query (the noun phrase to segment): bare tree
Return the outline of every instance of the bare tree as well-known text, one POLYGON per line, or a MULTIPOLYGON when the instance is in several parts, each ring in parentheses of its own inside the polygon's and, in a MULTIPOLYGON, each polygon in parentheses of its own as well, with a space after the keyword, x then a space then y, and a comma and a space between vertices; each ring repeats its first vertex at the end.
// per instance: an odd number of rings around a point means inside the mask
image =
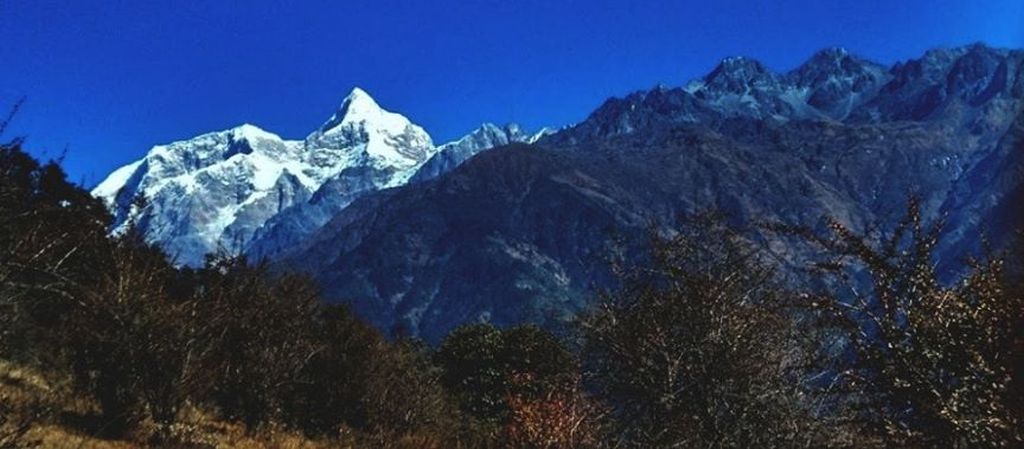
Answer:
POLYGON ((967 261, 968 272, 944 284, 937 275, 934 251, 942 233, 942 222, 925 223, 918 200, 912 198, 906 216, 887 237, 872 237, 856 233, 832 219, 826 232, 818 233, 806 228, 779 226, 775 229, 802 236, 821 251, 815 267, 832 278, 832 291, 807 296, 807 305, 822 325, 847 351, 824 359, 821 367, 833 377, 828 390, 844 398, 835 402, 853 410, 870 431, 885 438, 888 446, 972 448, 1018 446, 1022 441, 1019 418, 1014 416, 1009 393, 1013 377, 1011 353, 1014 337, 1019 338, 1024 308, 1020 290, 1004 288, 1004 259, 997 255, 967 261))
POLYGON ((596 309, 583 319, 585 365, 602 398, 612 405, 625 446, 656 448, 680 447, 820 447, 832 444, 832 437, 806 409, 796 373, 803 356, 789 319, 779 309, 786 296, 775 280, 775 272, 743 238, 714 214, 704 214, 691 221, 673 236, 652 235, 650 263, 617 269, 623 287, 604 296, 596 309))

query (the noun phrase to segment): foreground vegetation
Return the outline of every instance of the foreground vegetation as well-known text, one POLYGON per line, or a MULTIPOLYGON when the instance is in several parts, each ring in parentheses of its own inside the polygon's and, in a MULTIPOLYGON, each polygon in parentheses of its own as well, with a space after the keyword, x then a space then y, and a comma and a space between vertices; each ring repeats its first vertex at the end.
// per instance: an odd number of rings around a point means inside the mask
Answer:
POLYGON ((505 329, 475 323, 455 330, 435 349, 414 340, 389 340, 341 306, 325 305, 311 280, 239 258, 212 258, 203 269, 180 269, 134 232, 108 237, 109 214, 85 191, 67 181, 58 163, 38 164, 14 140, 0 150, 0 447, 137 447, 573 448, 880 447, 1011 447, 1021 444, 1022 291, 1017 264, 998 253, 967 262, 956 280, 942 283, 935 272, 933 253, 941 227, 928 224, 912 202, 905 220, 885 237, 859 235, 836 223, 818 231, 782 225, 768 226, 782 238, 801 240, 820 257, 805 277, 783 280, 772 258, 712 214, 696 217, 671 235, 653 234, 648 258, 639 265, 615 265, 621 286, 600 296, 594 308, 580 318, 576 335, 559 338, 530 325, 505 329))

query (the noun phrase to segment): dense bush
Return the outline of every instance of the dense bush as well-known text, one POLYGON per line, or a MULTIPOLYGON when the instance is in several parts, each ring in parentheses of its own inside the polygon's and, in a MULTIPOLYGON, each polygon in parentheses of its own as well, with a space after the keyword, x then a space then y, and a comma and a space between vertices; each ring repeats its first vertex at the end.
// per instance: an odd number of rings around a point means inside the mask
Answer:
POLYGON ((89 287, 98 276, 97 263, 108 250, 109 244, 105 238, 109 217, 103 206, 86 192, 68 183, 58 163, 40 164, 21 149, 21 141, 0 145, 0 325, 0 355, 17 359, 44 359, 37 362, 53 362, 51 355, 58 353, 59 346, 48 330, 57 325, 78 293, 89 287))
POLYGON ((62 344, 77 384, 93 394, 100 405, 104 417, 103 432, 119 436, 147 413, 163 426, 172 423, 186 398, 193 379, 203 374, 192 366, 195 351, 208 342, 189 318, 195 311, 195 302, 189 299, 172 298, 167 293, 167 286, 176 273, 161 252, 143 243, 137 235, 131 232, 112 240, 112 244, 99 265, 103 268, 92 286, 77 292, 60 324, 62 344))
POLYGON ((381 363, 380 355, 387 349, 387 342, 380 333, 356 317, 344 306, 324 306, 316 318, 314 335, 315 351, 300 373, 295 387, 293 399, 289 404, 287 413, 290 421, 311 434, 328 435, 335 434, 346 427, 366 429, 370 424, 367 408, 364 403, 364 396, 370 385, 370 375, 376 363, 381 363))
POLYGON ((391 442, 406 438, 426 438, 425 446, 453 447, 463 438, 473 439, 457 432, 456 424, 460 418, 458 411, 442 387, 440 380, 440 370, 431 362, 428 348, 416 341, 403 340, 387 346, 375 356, 375 360, 370 364, 367 376, 368 384, 361 399, 361 406, 365 408, 367 416, 367 431, 374 442, 386 448, 391 442))
POLYGON ((442 372, 443 385, 457 398, 462 409, 469 415, 485 423, 496 424, 503 422, 508 418, 510 397, 525 399, 536 399, 570 384, 578 371, 573 356, 553 335, 534 326, 520 326, 502 330, 487 324, 473 324, 460 327, 451 332, 441 344, 434 357, 442 372))
POLYGON ((317 351, 314 330, 314 322, 319 298, 317 289, 307 278, 295 275, 273 275, 265 264, 250 265, 244 258, 226 258, 212 261, 199 275, 202 295, 197 317, 210 327, 210 356, 213 361, 208 374, 213 381, 209 398, 227 418, 240 420, 250 427, 285 418, 284 412, 289 399, 297 393, 299 376, 317 351))

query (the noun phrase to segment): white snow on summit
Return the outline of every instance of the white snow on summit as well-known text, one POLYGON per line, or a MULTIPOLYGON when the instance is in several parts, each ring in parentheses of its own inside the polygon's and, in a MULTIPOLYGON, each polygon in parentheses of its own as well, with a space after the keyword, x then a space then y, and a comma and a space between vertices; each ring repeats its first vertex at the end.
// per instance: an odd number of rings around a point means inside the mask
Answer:
POLYGON ((181 264, 200 265, 207 254, 217 252, 271 255, 284 250, 320 226, 360 196, 381 189, 403 185, 439 152, 445 155, 437 174, 450 169, 478 151, 516 141, 531 143, 552 132, 546 128, 529 136, 513 124, 502 128, 487 124, 469 135, 445 145, 435 146, 426 131, 400 114, 384 110, 366 91, 356 87, 346 96, 334 114, 325 123, 302 140, 288 140, 250 124, 153 147, 142 159, 117 169, 93 189, 92 194, 102 199, 115 216, 113 233, 123 232, 134 223, 148 240, 158 244, 181 264))
POLYGON ((339 109, 321 129, 324 136, 338 133, 346 126, 352 126, 362 124, 371 123, 380 130, 385 130, 393 134, 402 133, 412 123, 402 115, 383 110, 371 96, 356 86, 343 101, 339 109))
POLYGON ((361 146, 360 150, 379 167, 391 166, 407 169, 420 164, 433 152, 433 146, 430 136, 419 126, 412 123, 402 115, 384 110, 363 90, 356 87, 344 100, 336 113, 318 130, 306 138, 307 147, 326 148, 343 148, 353 146, 361 146))
POLYGON ((113 207, 115 198, 117 194, 125 185, 133 174, 135 174, 140 165, 144 162, 142 159, 119 168, 110 174, 105 180, 100 183, 91 191, 92 195, 104 201, 108 208, 113 207))
POLYGON ((244 251, 258 230, 271 218, 295 206, 304 204, 327 183, 349 185, 345 194, 353 198, 371 191, 403 184, 436 150, 426 132, 403 116, 383 109, 362 89, 354 88, 328 122, 303 140, 288 140, 248 123, 227 130, 203 134, 190 139, 153 147, 142 159, 117 169, 93 189, 92 194, 105 202, 115 216, 113 233, 122 232, 133 222, 150 242, 158 243, 181 264, 199 265, 208 253, 220 251, 235 253, 244 251), (351 173, 366 173, 364 181, 351 188, 351 173), (136 197, 145 197, 142 210, 136 210, 136 197))

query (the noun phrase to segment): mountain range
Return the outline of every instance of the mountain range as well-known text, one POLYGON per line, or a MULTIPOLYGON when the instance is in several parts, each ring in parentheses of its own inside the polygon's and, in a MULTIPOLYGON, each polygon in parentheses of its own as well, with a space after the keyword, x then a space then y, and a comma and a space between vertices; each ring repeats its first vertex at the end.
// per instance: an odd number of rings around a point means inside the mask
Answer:
POLYGON ((548 130, 529 135, 513 123, 502 127, 487 123, 456 142, 435 146, 429 134, 403 116, 383 109, 362 89, 354 88, 334 114, 303 140, 288 140, 249 124, 152 148, 143 159, 118 169, 93 189, 93 195, 103 199, 115 216, 114 232, 121 232, 130 225, 136 225, 149 241, 158 243, 181 265, 201 265, 209 253, 235 254, 248 251, 258 257, 272 256, 302 240, 357 198, 373 191, 404 185, 414 176, 421 181, 443 174, 481 150, 514 142, 533 142, 548 130))
MULTIPOLYGON (((928 51, 920 57, 885 67, 838 48, 824 49, 790 72, 779 73, 750 58, 728 57, 705 76, 677 87, 661 87, 607 100, 578 125, 526 134, 516 126, 485 125, 456 142, 435 146, 425 131, 400 115, 384 111, 364 92, 356 88, 327 122, 303 140, 287 140, 248 125, 154 148, 141 160, 117 170, 93 190, 115 213, 115 233, 134 223, 150 241, 158 243, 183 264, 196 265, 212 250, 270 258, 277 266, 311 273, 333 300, 344 301, 379 327, 435 340, 460 323, 485 320, 501 325, 530 321, 556 327, 588 304, 596 289, 611 283, 606 258, 635 246, 653 223, 669 229, 677 218, 704 209, 719 209, 738 224, 775 221, 821 227, 828 215, 859 231, 888 226, 900 217, 909 195, 918 195, 928 216, 945 216, 948 224, 939 262, 947 264, 977 246, 979 231, 1002 243, 1021 222, 1012 211, 1024 198, 1024 52, 977 45, 928 51)), ((784 264, 799 264, 800 246, 754 228, 749 237, 760 241, 784 264)))

